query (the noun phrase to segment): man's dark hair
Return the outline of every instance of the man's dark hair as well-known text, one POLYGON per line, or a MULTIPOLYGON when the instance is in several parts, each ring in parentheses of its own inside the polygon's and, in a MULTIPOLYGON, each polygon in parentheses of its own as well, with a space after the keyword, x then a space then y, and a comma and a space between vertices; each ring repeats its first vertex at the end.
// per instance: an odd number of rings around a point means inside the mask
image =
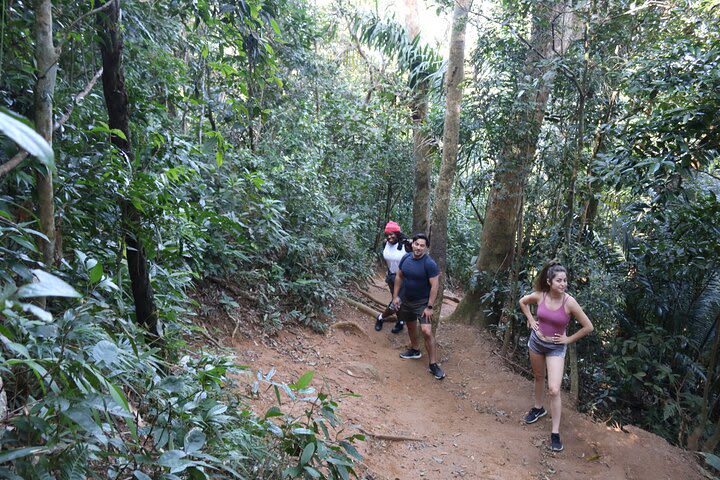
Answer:
POLYGON ((430 241, 428 237, 425 233, 415 233, 412 238, 412 240, 413 242, 419 239, 424 239, 426 243, 426 246, 430 247, 430 241))

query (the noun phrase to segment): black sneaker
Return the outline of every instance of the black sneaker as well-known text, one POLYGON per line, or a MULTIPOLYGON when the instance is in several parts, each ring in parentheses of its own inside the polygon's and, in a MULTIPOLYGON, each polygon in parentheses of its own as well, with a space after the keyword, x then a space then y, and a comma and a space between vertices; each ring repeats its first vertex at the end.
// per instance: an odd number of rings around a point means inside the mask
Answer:
POLYGON ((547 414, 546 410, 542 407, 538 408, 533 407, 529 412, 524 418, 524 422, 527 424, 531 424, 535 422, 540 418, 547 414))
POLYGON ((559 433, 551 433, 551 450, 557 452, 558 452, 562 451, 564 447, 560 439, 560 437, 559 433))
POLYGON ((395 325, 391 330, 391 331, 393 334, 397 334, 401 332, 403 329, 404 325, 404 321, 397 321, 395 325))
POLYGON ((429 369, 436 379, 440 380, 444 378, 445 374, 443 370, 436 364, 438 363, 434 363, 429 365, 429 369))
POLYGON ((375 327, 374 327, 376 331, 380 331, 382 330, 384 319, 383 321, 382 314, 379 314, 376 318, 375 327))
POLYGON ((422 357, 422 353, 418 350, 411 348, 406 351, 400 354, 400 358, 407 359, 418 359, 422 357))

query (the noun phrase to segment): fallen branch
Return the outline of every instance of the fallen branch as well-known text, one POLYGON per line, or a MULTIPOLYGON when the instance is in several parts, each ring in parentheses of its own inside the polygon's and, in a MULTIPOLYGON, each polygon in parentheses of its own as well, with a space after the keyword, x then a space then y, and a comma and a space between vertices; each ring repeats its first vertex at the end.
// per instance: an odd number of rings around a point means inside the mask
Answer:
POLYGON ((377 434, 369 432, 361 428, 360 427, 359 431, 368 436, 379 439, 391 441, 406 441, 423 442, 426 440, 413 437, 381 434, 377 434))
POLYGON ((222 345, 215 339, 210 336, 209 333, 204 330, 201 330, 202 335, 211 343, 218 348, 221 349, 226 348, 222 345))
POLYGON ((496 355, 502 359, 506 362, 510 364, 514 367, 527 375, 532 376, 533 374, 530 370, 521 365, 520 365, 506 357, 503 356, 499 354, 497 350, 492 350, 492 353, 496 355))
POLYGON ((235 321, 235 327, 232 333, 231 338, 232 339, 234 339, 238 329, 239 329, 241 322, 241 318, 235 317, 231 315, 227 315, 235 321))
MULTIPOLYGON (((53 132, 58 130, 69 118, 76 104, 86 96, 87 96, 103 73, 103 69, 101 67, 100 69, 82 91, 74 97, 72 102, 65 114, 53 125, 53 132)), ((8 161, 0 166, 0 177, 4 176, 12 170, 22 162, 30 155, 26 150, 21 150, 8 161)))
POLYGON ((444 292, 444 298, 445 300, 449 300, 455 303, 460 303, 461 299, 458 297, 452 294, 447 294, 449 293, 444 292))
POLYGON ((371 301, 379 306, 380 306, 380 308, 384 309, 386 308, 386 304, 384 304, 373 297, 371 294, 364 290, 360 290, 360 293, 371 301))
POLYGON ((350 321, 341 321, 330 325, 329 329, 338 329, 347 331, 351 331, 367 337, 367 333, 363 330, 361 326, 354 322, 350 321))
POLYGON ((361 303, 346 297, 338 297, 350 305, 355 307, 358 309, 374 318, 377 317, 378 312, 375 310, 361 303))
POLYGON ((213 283, 214 283, 222 289, 232 293, 235 297, 244 299, 252 302, 256 304, 258 303, 257 297, 245 291, 239 289, 225 280, 217 277, 211 276, 204 277, 213 283))

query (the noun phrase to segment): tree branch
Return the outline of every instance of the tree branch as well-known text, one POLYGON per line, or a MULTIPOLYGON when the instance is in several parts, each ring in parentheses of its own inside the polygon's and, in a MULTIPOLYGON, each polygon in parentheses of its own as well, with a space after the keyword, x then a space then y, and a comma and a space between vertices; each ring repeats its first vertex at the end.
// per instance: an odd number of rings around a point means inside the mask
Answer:
MULTIPOLYGON (((87 96, 103 73, 103 69, 101 68, 94 76, 81 92, 76 95, 65 113, 53 125, 53 131, 57 131, 69 118, 75 106, 81 100, 87 96)), ((0 166, 0 178, 10 172, 29 156, 28 152, 24 150, 21 150, 7 162, 1 165, 0 166)))
POLYGON ((107 3, 88 12, 87 12, 79 17, 68 27, 63 30, 69 32, 64 38, 59 41, 55 51, 60 52, 62 47, 67 39, 69 34, 70 33, 74 32, 77 25, 87 17, 94 15, 100 12, 109 8, 112 6, 115 0, 109 0, 107 3))
POLYGON ((54 131, 58 130, 69 118, 75 106, 83 99, 88 95, 96 83, 98 79, 102 76, 103 68, 101 67, 94 76, 88 83, 83 90, 74 97, 72 102, 63 116, 54 123, 54 131))

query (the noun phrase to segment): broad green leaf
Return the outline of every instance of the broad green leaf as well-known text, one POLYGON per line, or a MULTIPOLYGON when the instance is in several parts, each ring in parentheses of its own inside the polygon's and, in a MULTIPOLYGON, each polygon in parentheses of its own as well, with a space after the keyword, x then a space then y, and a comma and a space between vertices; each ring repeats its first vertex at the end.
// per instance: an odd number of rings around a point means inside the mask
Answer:
POLYGON ((314 370, 310 370, 302 375, 293 386, 292 384, 291 387, 295 389, 300 390, 307 388, 311 381, 314 375, 314 370))
POLYGON ((282 411, 276 406, 274 406, 267 410, 264 419, 281 416, 283 415, 282 411))
POLYGON ((270 21, 270 23, 273 29, 277 35, 281 35, 281 31, 275 19, 271 18, 270 21))
POLYGON ((64 281, 53 275, 42 270, 37 269, 33 269, 32 272, 39 281, 24 285, 18 289, 17 296, 20 298, 43 297, 58 297, 79 298, 81 296, 74 288, 64 281))
POLYGON ((103 363, 108 366, 116 365, 120 355, 120 351, 114 343, 107 340, 102 340, 93 347, 91 354, 95 361, 99 363, 103 363))
POLYGON ((135 470, 133 473, 134 477, 138 480, 152 480, 152 478, 146 474, 138 470, 135 470))
POLYGON ((196 427, 192 429, 185 435, 184 440, 184 451, 189 454, 201 450, 204 446, 206 441, 206 437, 202 430, 196 427))
POLYGON ((341 441, 340 444, 346 451, 347 453, 357 460, 360 461, 362 460, 362 457, 354 446, 348 442, 344 441, 341 441))
POLYGON ((46 447, 36 446, 34 447, 28 447, 10 450, 0 453, 0 463, 3 463, 18 459, 29 455, 33 455, 45 450, 46 447))
POLYGON ((715 469, 719 471, 720 471, 720 457, 711 453, 702 452, 698 452, 704 456, 706 463, 715 469))
POLYGON ((321 478, 321 474, 317 470, 312 467, 306 465, 306 466, 303 467, 304 471, 309 474, 312 478, 321 478))
POLYGON ((316 444, 313 442, 309 442, 304 448, 300 458, 300 465, 307 465, 315 452, 316 444))
POLYGON ((0 108, 0 131, 16 143, 23 149, 40 160, 45 165, 49 168, 54 168, 54 154, 52 149, 48 142, 31 127, 23 121, 24 118, 3 108, 0 108))
POLYGON ((22 306, 23 311, 31 313, 41 320, 47 322, 51 322, 53 317, 51 313, 43 309, 36 305, 29 303, 21 303, 21 308, 22 306))
POLYGON ((295 478, 301 474, 301 471, 299 467, 295 466, 296 467, 289 467, 284 470, 282 474, 283 479, 284 478, 295 478))
POLYGON ((91 283, 95 283, 99 282, 102 278, 103 274, 103 268, 101 263, 97 262, 89 271, 89 279, 91 283))

